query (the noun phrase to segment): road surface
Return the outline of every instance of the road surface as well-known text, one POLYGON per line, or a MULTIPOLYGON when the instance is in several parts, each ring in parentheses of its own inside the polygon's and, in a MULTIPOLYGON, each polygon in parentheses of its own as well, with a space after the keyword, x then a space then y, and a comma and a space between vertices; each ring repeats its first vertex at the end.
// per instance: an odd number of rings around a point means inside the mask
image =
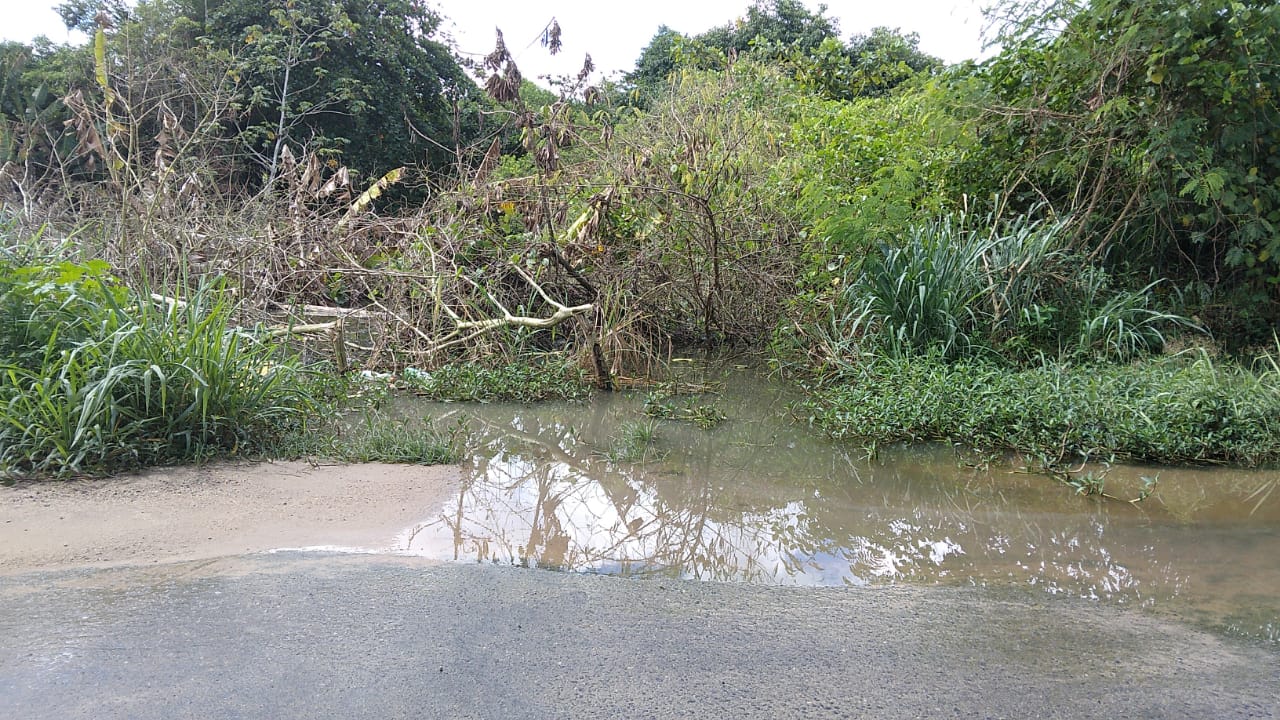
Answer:
POLYGON ((1280 655, 1113 606, 1037 595, 962 588, 912 587, 811 589, 574 575, 506 567, 436 564, 409 558, 288 552, 153 565, 0 574, 0 718, 155 718, 942 718, 1219 718, 1280 717, 1280 655))

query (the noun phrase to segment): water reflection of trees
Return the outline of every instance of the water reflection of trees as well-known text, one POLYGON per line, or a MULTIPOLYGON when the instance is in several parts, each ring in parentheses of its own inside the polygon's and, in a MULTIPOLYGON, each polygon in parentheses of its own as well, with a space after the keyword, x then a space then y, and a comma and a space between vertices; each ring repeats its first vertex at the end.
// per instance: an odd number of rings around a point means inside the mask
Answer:
POLYGON ((977 481, 934 453, 900 457, 895 464, 878 466, 826 448, 824 453, 811 445, 815 440, 746 426, 714 434, 680 429, 664 462, 635 466, 612 463, 603 456, 604 428, 619 426, 628 408, 603 406, 584 414, 583 408, 526 410, 482 421, 476 437, 482 438, 456 503, 447 514, 418 529, 411 550, 433 549, 448 557, 581 571, 632 574, 662 573, 695 578, 805 584, 833 584, 904 580, 940 582, 1030 582, 1056 592, 1109 597, 1135 588, 1133 574, 1105 551, 1102 520, 1078 513, 1079 501, 1067 496, 1062 502, 1078 512, 1068 528, 1054 506, 1025 515, 1002 496, 1020 490, 977 481), (1055 522, 1048 531, 1041 528, 1043 517, 1055 522))
MULTIPOLYGON (((457 503, 435 524, 448 530, 454 557, 583 571, 635 574, 670 573, 696 577, 765 579, 753 565, 754 550, 768 535, 767 527, 729 524, 715 516, 726 513, 707 484, 689 484, 665 497, 643 479, 643 471, 616 465, 587 449, 565 424, 542 425, 527 418, 515 418, 511 426, 500 433, 492 426, 468 473, 457 503)), ((434 531, 430 524, 416 533, 415 542, 425 541, 434 531)))
MULTIPOLYGON (((1209 504, 1197 490, 1193 498, 1174 473, 1168 500, 1137 507, 1081 499, 1041 477, 961 468, 950 451, 922 448, 888 453, 874 463, 776 419, 777 398, 765 394, 725 407, 732 420, 710 433, 667 422, 658 429, 664 460, 641 465, 613 464, 605 456, 611 434, 638 412, 639 399, 609 398, 585 406, 493 407, 481 410, 475 434, 478 441, 461 493, 448 511, 417 528, 406 550, 432 556, 631 575, 652 574, 789 584, 858 584, 899 581, 1032 587, 1048 592, 1143 605, 1222 591, 1222 579, 1209 583, 1206 561, 1196 558, 1195 531, 1171 504, 1205 513, 1209 504)), ((1260 568, 1255 557, 1250 580, 1260 579, 1272 598, 1280 596, 1280 570, 1260 568)), ((1276 523, 1265 510, 1253 518, 1274 536, 1276 523)), ((1241 507, 1252 479, 1222 485, 1240 488, 1241 507)), ((1273 601, 1266 621, 1274 624, 1280 609, 1273 601)))

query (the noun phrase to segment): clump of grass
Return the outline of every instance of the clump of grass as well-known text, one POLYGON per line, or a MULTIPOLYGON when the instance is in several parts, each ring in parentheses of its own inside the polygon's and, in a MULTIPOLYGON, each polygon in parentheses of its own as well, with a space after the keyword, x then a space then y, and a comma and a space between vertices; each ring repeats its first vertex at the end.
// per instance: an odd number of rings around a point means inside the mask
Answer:
POLYGON ((548 355, 491 366, 469 363, 450 364, 428 371, 408 369, 402 374, 401 383, 407 390, 432 399, 446 401, 499 402, 519 402, 528 403, 549 400, 567 400, 584 398, 591 393, 591 386, 584 370, 561 356, 548 355))
POLYGON ((871 354, 899 358, 934 352, 949 360, 999 356, 1027 362, 1045 355, 1065 360, 1127 362, 1162 350, 1170 328, 1191 328, 1190 320, 1149 307, 1155 282, 1137 290, 1117 290, 1110 275, 1069 250, 1062 236, 1066 219, 1035 220, 1026 214, 1006 223, 989 218, 984 226, 975 226, 966 216, 947 217, 912 227, 901 243, 886 243, 871 252, 846 282, 825 331, 825 345, 842 359, 871 354))
POLYGON ((300 423, 315 404, 300 382, 297 360, 232 323, 234 306, 220 285, 203 285, 176 302, 126 288, 111 276, 104 262, 0 265, 0 387, 0 476, 62 477, 106 473, 159 464, 253 451, 270 443, 289 427, 300 423))
POLYGON ((911 228, 909 235, 901 245, 882 245, 866 258, 856 279, 846 285, 844 299, 846 316, 841 322, 843 334, 856 336, 870 332, 877 338, 883 352, 896 357, 933 348, 950 357, 968 354, 975 345, 978 321, 974 302, 982 293, 981 259, 990 244, 961 223, 945 218, 936 222, 911 228))
POLYGON ((629 422, 621 425, 619 434, 611 439, 611 445, 604 454, 606 458, 615 463, 627 462, 638 463, 661 459, 666 456, 667 452, 656 447, 658 427, 656 420, 650 419, 645 421, 629 422))
POLYGON ((463 458, 465 443, 461 427, 442 429, 430 421, 419 424, 409 424, 372 412, 350 427, 331 427, 322 430, 314 429, 290 434, 272 447, 266 454, 271 457, 284 459, 315 458, 347 462, 371 462, 430 465, 457 463, 463 458))
POLYGON ((1280 462, 1280 385, 1273 376, 1214 361, 1205 354, 1187 356, 1155 358, 1129 365, 1099 364, 1073 365, 1051 362, 1021 370, 982 361, 946 363, 935 354, 902 359, 872 359, 860 366, 849 366, 841 375, 823 384, 805 406, 811 421, 835 438, 857 439, 870 443, 939 440, 976 448, 1011 449, 1038 456, 1051 464, 1067 461, 1120 459, 1159 463, 1229 463, 1253 465, 1280 462))
POLYGON ((337 457, 347 462, 374 462, 431 465, 457 463, 462 457, 461 433, 458 429, 442 430, 430 422, 419 426, 410 426, 383 418, 369 418, 357 431, 345 437, 338 445, 337 457))
POLYGON ((704 430, 713 428, 727 420, 727 416, 713 404, 699 402, 692 396, 678 398, 652 394, 645 399, 643 411, 646 416, 688 422, 704 430))

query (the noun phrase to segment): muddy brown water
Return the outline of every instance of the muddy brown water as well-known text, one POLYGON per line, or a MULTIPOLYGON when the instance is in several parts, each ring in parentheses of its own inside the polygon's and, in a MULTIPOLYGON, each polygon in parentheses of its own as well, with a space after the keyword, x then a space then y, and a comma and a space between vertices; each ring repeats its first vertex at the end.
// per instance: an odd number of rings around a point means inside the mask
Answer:
POLYGON ((466 421, 475 435, 458 496, 404 532, 395 550, 440 560, 508 564, 576 572, 792 585, 862 585, 893 583, 972 585, 1069 596, 1134 607, 1271 646, 1280 646, 1280 487, 1280 471, 1115 466, 1105 472, 1105 490, 1117 500, 1082 497, 1063 484, 1004 463, 985 465, 946 446, 891 448, 869 460, 864 449, 827 441, 789 416, 794 393, 759 371, 736 368, 688 367, 686 380, 722 382, 721 394, 709 398, 729 419, 710 431, 673 420, 650 421, 642 414, 644 392, 599 396, 585 403, 449 405, 401 399, 393 410, 408 420, 466 421), (654 437, 641 461, 622 461, 615 452, 629 425, 650 422, 654 437), (1135 504, 1144 477, 1158 477, 1153 495, 1135 504))

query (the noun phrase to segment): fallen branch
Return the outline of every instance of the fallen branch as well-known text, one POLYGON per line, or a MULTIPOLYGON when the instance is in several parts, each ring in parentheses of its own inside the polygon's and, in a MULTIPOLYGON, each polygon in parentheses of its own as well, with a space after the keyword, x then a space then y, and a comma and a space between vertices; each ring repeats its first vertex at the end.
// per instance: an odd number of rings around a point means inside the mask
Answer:
POLYGON ((517 316, 506 313, 500 318, 495 318, 473 321, 461 321, 457 323, 458 329, 481 329, 488 330, 506 326, 516 326, 540 329, 550 328, 575 315, 591 311, 594 307, 593 303, 569 307, 561 306, 551 316, 544 318, 538 318, 523 316, 517 316))
MULTIPOLYGON (((270 328, 267 336, 274 338, 296 335, 315 334, 337 334, 344 346, 363 349, 342 337, 342 324, 350 317, 388 317, 415 334, 426 343, 426 347, 407 352, 422 356, 431 356, 449 348, 463 344, 503 327, 521 327, 533 329, 547 329, 555 327, 572 317, 595 311, 596 305, 592 303, 569 306, 552 299, 532 276, 520 266, 512 265, 515 271, 554 311, 545 318, 513 314, 491 293, 469 278, 461 278, 487 297, 499 310, 501 316, 476 320, 465 320, 444 302, 437 284, 435 299, 437 306, 452 321, 453 329, 442 336, 433 338, 412 322, 374 299, 373 304, 381 311, 353 310, 351 316, 339 314, 339 319, 327 322, 270 328)), ((318 306, 305 306, 308 314, 320 315, 339 312, 343 309, 318 306)))
POLYGON ((523 278, 543 300, 555 309, 549 317, 533 317, 513 314, 491 293, 469 278, 461 277, 483 294, 501 311, 501 317, 489 318, 481 320, 463 320, 437 296, 437 302, 454 323, 455 329, 421 352, 426 355, 432 355, 444 349, 461 344, 502 327, 524 327, 534 329, 550 329, 575 316, 595 310, 594 303, 568 306, 551 298, 534 278, 520 266, 512 264, 514 271, 523 278))
POLYGON ((337 320, 325 323, 298 325, 272 328, 268 329, 267 337, 274 338, 294 335, 327 333, 336 330, 343 320, 337 320))
POLYGON ((317 305, 302 305, 297 308, 303 316, 312 317, 357 318, 373 319, 382 317, 379 313, 357 308, 345 308, 317 305))

